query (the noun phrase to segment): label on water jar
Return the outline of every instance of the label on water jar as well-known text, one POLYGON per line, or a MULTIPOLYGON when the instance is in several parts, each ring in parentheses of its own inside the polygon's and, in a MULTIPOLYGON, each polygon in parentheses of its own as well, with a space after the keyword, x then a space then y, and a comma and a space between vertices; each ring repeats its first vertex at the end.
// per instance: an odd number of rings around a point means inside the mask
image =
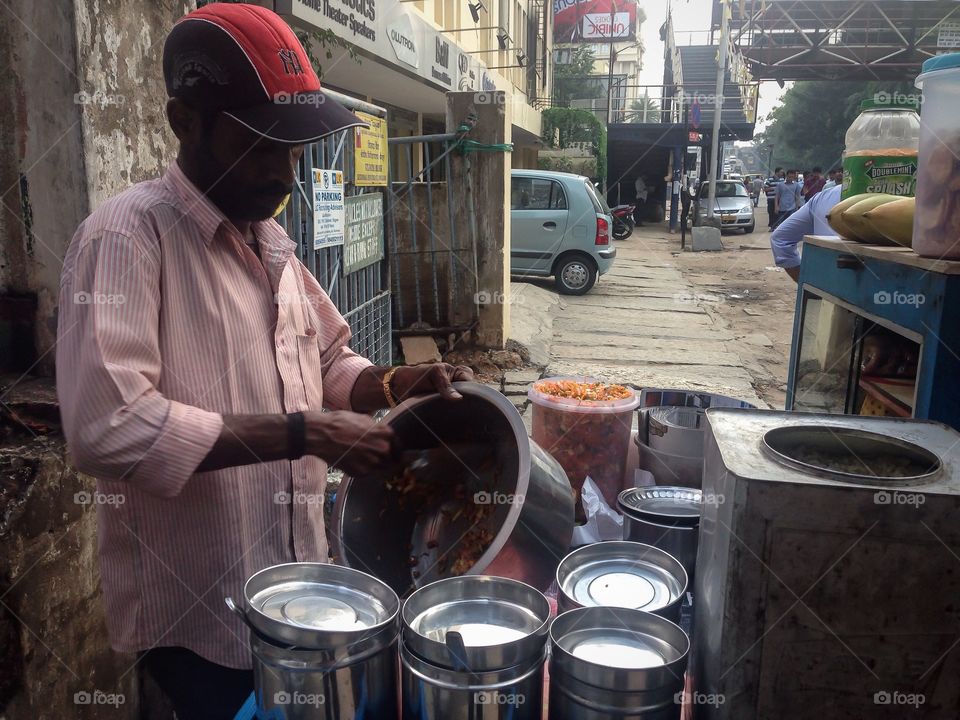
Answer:
POLYGON ((847 154, 843 160, 843 181, 842 198, 864 193, 882 193, 903 196, 914 196, 916 187, 917 152, 891 151, 890 154, 878 154, 874 152, 859 154, 847 154))

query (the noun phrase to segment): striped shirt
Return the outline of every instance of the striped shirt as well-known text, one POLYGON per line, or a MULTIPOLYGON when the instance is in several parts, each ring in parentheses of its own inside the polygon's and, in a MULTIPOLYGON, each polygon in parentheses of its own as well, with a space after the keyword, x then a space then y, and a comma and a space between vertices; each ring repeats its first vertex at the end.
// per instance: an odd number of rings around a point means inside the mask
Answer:
POLYGON ((251 667, 246 628, 224 605, 224 596, 242 597, 243 582, 257 570, 282 562, 328 560, 322 514, 327 465, 313 456, 199 473, 194 472, 222 432, 222 415, 282 413, 322 409, 349 409, 354 380, 370 363, 348 349, 349 328, 319 284, 294 255, 295 245, 273 219, 252 224, 261 256, 244 243, 240 233, 173 163, 161 179, 141 183, 103 204, 80 225, 65 258, 60 288, 57 354, 57 384, 64 430, 75 466, 97 479, 98 540, 106 616, 113 648, 129 653, 157 646, 182 646, 218 664, 241 669, 251 667))

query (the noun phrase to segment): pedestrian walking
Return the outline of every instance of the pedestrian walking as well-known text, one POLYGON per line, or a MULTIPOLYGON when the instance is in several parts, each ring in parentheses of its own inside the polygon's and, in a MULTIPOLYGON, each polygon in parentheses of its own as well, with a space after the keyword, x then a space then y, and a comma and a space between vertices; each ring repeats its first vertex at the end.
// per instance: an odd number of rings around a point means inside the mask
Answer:
POLYGON ((801 190, 801 186, 797 181, 797 171, 793 169, 787 171, 784 182, 776 185, 775 202, 775 208, 776 220, 773 226, 774 228, 799 209, 802 197, 801 190))

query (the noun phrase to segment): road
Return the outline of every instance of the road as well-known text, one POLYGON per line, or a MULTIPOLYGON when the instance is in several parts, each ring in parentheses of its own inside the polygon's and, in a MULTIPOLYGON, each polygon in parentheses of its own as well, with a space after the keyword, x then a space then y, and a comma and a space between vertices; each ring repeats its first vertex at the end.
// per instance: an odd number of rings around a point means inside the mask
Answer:
MULTIPOLYGON (((783 408, 796 287, 786 274, 772 266, 765 208, 757 210, 757 229, 752 235, 733 234, 723 235, 724 251, 708 253, 680 252, 678 237, 659 227, 640 227, 625 241, 617 242, 618 256, 611 272, 603 276, 591 292, 581 297, 561 296, 552 307, 552 325, 546 345, 549 375, 585 374, 644 387, 679 387, 720 393, 768 407, 783 408)), ((522 324, 523 302, 548 291, 549 283, 513 283, 513 293, 519 300, 512 313, 522 324)))

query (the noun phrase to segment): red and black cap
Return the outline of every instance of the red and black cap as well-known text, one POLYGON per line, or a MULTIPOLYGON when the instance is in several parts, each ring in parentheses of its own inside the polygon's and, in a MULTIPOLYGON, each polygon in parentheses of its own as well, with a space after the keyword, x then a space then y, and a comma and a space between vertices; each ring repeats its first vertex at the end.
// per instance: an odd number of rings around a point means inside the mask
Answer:
POLYGON ((163 58, 163 69, 168 95, 183 100, 193 108, 222 112, 265 138, 286 143, 311 142, 343 129, 367 124, 321 90, 320 82, 301 43, 287 23, 272 11, 256 5, 224 3, 213 3, 187 14, 177 22, 166 39, 163 58))

